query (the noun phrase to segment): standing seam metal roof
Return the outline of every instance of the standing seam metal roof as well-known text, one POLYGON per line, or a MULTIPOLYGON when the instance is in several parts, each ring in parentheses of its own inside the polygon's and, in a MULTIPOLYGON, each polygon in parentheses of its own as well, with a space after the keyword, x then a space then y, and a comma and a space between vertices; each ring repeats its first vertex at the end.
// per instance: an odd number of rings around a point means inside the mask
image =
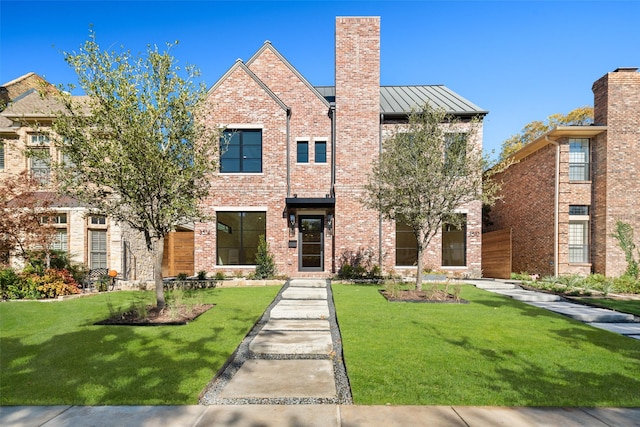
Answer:
MULTIPOLYGON (((465 115, 484 115, 489 113, 451 90, 443 85, 413 85, 409 86, 380 86, 380 111, 382 114, 397 115, 408 114, 414 109, 419 108, 427 102, 435 108, 442 108, 446 111, 454 114, 465 115)), ((335 100, 335 86, 317 86, 316 89, 331 102, 335 100)))

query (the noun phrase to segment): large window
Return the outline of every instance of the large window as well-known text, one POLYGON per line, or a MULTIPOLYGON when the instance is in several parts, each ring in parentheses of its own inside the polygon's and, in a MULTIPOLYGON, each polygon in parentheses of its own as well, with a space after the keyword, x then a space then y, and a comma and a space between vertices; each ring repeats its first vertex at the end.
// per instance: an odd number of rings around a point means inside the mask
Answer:
POLYGON ((68 237, 66 229, 56 229, 56 235, 55 239, 52 244, 52 249, 60 251, 67 252, 68 248, 68 237))
POLYGON ((37 180, 40 184, 45 185, 50 182, 50 175, 51 171, 49 153, 49 149, 48 148, 44 149, 32 149, 29 160, 30 165, 30 171, 33 178, 37 180))
POLYGON ((403 223, 396 222, 396 266, 414 266, 417 264, 418 246, 417 240, 411 228, 403 223))
POLYGON ((466 266, 466 214, 459 214, 461 217, 462 224, 459 228, 451 224, 443 223, 442 230, 442 266, 466 266))
POLYGON ((217 212, 217 265, 255 265, 255 258, 258 244, 259 236, 266 236, 266 212, 217 212))
POLYGON ((262 172, 262 130, 236 129, 238 130, 225 130, 221 139, 220 145, 221 155, 221 173, 258 173, 262 172))
POLYGON ((107 230, 89 230, 89 237, 90 241, 89 266, 90 269, 107 268, 107 230))
POLYGON ((297 141, 297 163, 308 163, 309 161, 309 142, 307 141, 297 141))
POLYGON ((327 162, 327 158, 326 153, 327 145, 326 141, 316 141, 315 144, 315 159, 314 157, 315 163, 325 163, 327 162))
POLYGON ((464 165, 466 164, 465 159, 467 151, 467 145, 468 133, 446 133, 445 136, 444 168, 447 173, 453 175, 465 175, 464 165))
POLYGON ((589 139, 584 138, 580 139, 569 139, 569 181, 584 181, 590 179, 589 168, 589 139))
POLYGON ((569 251, 569 263, 589 263, 589 207, 582 205, 571 205, 569 208, 569 237, 568 247, 569 251))

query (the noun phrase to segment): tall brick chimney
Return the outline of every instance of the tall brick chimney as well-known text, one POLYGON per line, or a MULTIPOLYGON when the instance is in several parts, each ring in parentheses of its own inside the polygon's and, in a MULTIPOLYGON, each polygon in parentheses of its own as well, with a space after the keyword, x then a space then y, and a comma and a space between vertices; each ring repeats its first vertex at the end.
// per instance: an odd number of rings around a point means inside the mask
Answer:
POLYGON ((377 234, 379 227, 377 212, 364 209, 358 200, 374 159, 378 156, 380 139, 380 17, 337 17, 335 39, 335 88, 336 92, 335 111, 335 135, 336 164, 335 189, 336 202, 335 245, 337 258, 345 250, 356 250, 360 248, 371 248, 377 250, 379 242, 377 234))
POLYGON ((595 242, 594 269, 603 272, 610 277, 622 274, 626 268, 626 262, 616 240, 611 237, 618 219, 633 225, 637 237, 640 233, 640 211, 637 204, 640 199, 640 183, 637 174, 640 169, 640 74, 635 66, 617 69, 603 76, 593 84, 594 102, 594 121, 596 125, 607 125, 607 131, 596 138, 592 148, 594 166, 593 181, 594 194, 593 225, 595 242))

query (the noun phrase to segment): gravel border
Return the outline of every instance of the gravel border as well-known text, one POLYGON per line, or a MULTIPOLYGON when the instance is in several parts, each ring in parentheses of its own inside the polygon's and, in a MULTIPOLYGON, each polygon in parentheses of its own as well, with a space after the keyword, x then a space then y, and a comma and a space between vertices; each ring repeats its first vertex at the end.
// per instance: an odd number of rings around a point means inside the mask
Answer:
POLYGON ((325 279, 329 312, 330 331, 333 345, 333 353, 329 355, 272 354, 260 354, 252 352, 249 348, 250 344, 270 319, 271 310, 281 301, 283 292, 289 288, 291 280, 286 282, 274 300, 267 308, 262 316, 217 374, 200 395, 199 404, 204 405, 227 405, 260 404, 294 405, 303 404, 334 404, 349 405, 353 403, 349 381, 343 359, 342 341, 337 321, 330 279, 325 279), (305 360, 332 360, 333 364, 336 387, 336 398, 289 397, 285 398, 244 398, 228 399, 220 398, 219 394, 246 361, 251 359, 270 360, 290 360, 294 359, 305 360))

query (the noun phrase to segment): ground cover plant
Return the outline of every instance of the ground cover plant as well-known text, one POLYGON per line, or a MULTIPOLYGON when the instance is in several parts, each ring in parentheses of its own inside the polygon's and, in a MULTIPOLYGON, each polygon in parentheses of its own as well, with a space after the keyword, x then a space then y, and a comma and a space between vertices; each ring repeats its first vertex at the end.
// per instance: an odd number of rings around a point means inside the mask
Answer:
POLYGON ((0 360, 0 405, 49 405, 64 404, 87 405, 127 405, 134 404, 157 405, 197 404, 199 394, 237 347, 277 294, 279 286, 245 288, 205 289, 199 291, 203 302, 216 305, 187 326, 99 326, 93 324, 108 317, 111 313, 129 308, 133 304, 143 305, 154 301, 154 292, 122 291, 56 302, 0 302, 0 347, 2 356, 0 360))
POLYGON ((387 302, 374 286, 333 284, 333 292, 342 338, 345 361, 355 404, 550 406, 605 406, 640 407, 640 341, 595 328, 570 319, 514 300, 465 285, 459 294, 470 304, 420 304, 387 302))

